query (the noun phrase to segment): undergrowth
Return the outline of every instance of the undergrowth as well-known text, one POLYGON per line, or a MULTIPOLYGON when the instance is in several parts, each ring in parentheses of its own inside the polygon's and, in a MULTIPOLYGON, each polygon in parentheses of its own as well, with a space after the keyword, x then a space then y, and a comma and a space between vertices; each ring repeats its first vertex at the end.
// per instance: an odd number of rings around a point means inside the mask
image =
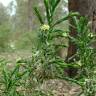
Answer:
POLYGON ((96 54, 96 50, 92 45, 95 39, 95 34, 91 32, 88 26, 88 22, 87 17, 83 17, 81 16, 77 13, 71 12, 66 16, 56 21, 56 19, 54 22, 54 17, 56 9, 58 5, 61 0, 44 0, 44 3, 46 11, 46 17, 45 21, 42 17, 42 15, 37 7, 34 7, 34 10, 39 21, 40 21, 40 25, 38 37, 38 45, 33 48, 32 49, 32 55, 30 58, 26 59, 23 60, 23 59, 17 61, 15 66, 11 69, 7 66, 8 62, 6 62, 6 60, 1 59, 0 64, 0 95, 3 96, 53 96, 52 92, 49 92, 49 94, 47 94, 42 90, 41 85, 42 85, 44 81, 51 79, 61 79, 69 81, 73 83, 75 83, 81 86, 82 92, 77 96, 81 96, 79 95, 84 94, 84 96, 95 96, 96 90, 96 72, 94 58, 96 54), (76 44, 77 48, 77 53, 75 54, 79 59, 79 61, 74 60, 74 62, 69 64, 65 63, 64 59, 61 58, 57 53, 60 48, 67 48, 67 46, 63 43, 57 43, 58 38, 62 38, 69 39, 74 43, 76 44), (70 31, 64 31, 61 29, 57 28, 57 26, 64 21, 69 19, 70 18, 73 20, 74 26, 70 26, 75 28, 77 32, 77 34, 76 38, 71 37, 69 34, 70 31), (78 69, 78 73, 76 77, 75 78, 71 78, 67 77, 64 73, 64 68, 74 67, 78 69))

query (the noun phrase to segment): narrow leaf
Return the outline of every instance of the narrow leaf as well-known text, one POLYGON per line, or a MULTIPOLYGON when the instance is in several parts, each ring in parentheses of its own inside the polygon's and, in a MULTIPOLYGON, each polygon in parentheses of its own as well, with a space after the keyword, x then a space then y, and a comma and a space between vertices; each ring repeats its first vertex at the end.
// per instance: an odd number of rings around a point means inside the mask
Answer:
POLYGON ((65 21, 65 20, 69 20, 67 19, 71 18, 75 16, 79 16, 80 15, 76 12, 72 13, 74 12, 70 12, 68 15, 55 22, 53 25, 53 27, 65 21))
POLYGON ((47 20, 49 25, 50 25, 50 11, 49 4, 48 0, 44 0, 44 4, 46 9, 47 20))
POLYGON ((60 2, 62 0, 56 0, 54 5, 52 9, 52 11, 53 13, 60 2))
POLYGON ((38 19, 42 25, 43 23, 44 25, 44 22, 40 13, 37 7, 34 7, 34 9, 35 13, 38 18, 38 19))

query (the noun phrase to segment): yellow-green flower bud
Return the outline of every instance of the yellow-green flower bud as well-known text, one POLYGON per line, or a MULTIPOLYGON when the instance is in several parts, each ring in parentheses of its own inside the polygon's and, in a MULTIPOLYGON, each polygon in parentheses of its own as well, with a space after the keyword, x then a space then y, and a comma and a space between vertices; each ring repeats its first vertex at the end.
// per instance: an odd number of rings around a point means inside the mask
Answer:
POLYGON ((43 31, 48 31, 50 28, 50 26, 46 24, 43 25, 39 28, 43 31))
POLYGON ((68 33, 65 32, 62 34, 64 37, 68 37, 68 33))
POLYGON ((82 64, 80 60, 76 63, 80 66, 82 66, 82 64))
POLYGON ((92 38, 94 37, 94 34, 93 33, 89 33, 88 36, 92 38))

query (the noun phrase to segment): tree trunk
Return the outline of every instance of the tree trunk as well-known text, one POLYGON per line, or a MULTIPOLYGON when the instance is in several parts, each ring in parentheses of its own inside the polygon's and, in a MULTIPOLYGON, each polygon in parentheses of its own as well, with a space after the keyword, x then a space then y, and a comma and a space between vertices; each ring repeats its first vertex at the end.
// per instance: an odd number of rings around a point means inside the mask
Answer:
MULTIPOLYGON (((96 32, 96 7, 95 9, 96 5, 96 0, 69 0, 68 4, 69 12, 72 12, 70 11, 75 12, 79 12, 81 16, 86 16, 90 19, 89 20, 91 23, 90 27, 91 27, 93 32, 96 32)), ((66 61, 69 63, 74 61, 73 60, 74 58, 69 61, 69 58, 73 56, 76 52, 77 50, 75 49, 77 49, 75 44, 73 44, 69 39, 69 45, 67 57, 66 61)), ((67 71, 67 72, 70 77, 74 77, 72 76, 76 75, 77 70, 73 68, 69 68, 67 71)), ((76 30, 75 29, 71 27, 70 29, 71 33, 70 31, 70 36, 75 37, 76 37, 76 30)), ((71 19, 69 22, 72 24, 71 19)))
POLYGON ((33 18, 32 7, 32 0, 28 0, 28 30, 31 31, 32 31, 32 26, 33 24, 32 23, 32 18, 33 20, 32 16, 33 18))

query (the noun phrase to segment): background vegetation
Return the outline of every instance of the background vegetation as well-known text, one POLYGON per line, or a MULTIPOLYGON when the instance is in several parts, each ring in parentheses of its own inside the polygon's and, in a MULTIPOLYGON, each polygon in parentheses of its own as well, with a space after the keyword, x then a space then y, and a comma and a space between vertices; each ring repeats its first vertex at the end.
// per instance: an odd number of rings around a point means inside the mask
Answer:
MULTIPOLYGON (((51 86, 48 90, 44 90, 44 84, 48 81, 53 80, 55 83, 55 79, 60 81, 57 83, 61 83, 61 79, 64 83, 66 81, 70 88, 70 85, 74 86, 78 89, 77 93, 72 96, 95 96, 96 94, 96 70, 95 65, 96 65, 95 61, 96 53, 96 47, 94 47, 94 43, 96 42, 96 34, 94 33, 93 26, 90 26, 90 23, 89 18, 87 15, 83 16, 80 12, 76 12, 75 7, 73 6, 70 11, 70 1, 64 0, 37 0, 17 0, 14 2, 16 3, 12 2, 6 7, 2 5, 4 4, 0 4, 0 42, 0 53, 4 53, 1 57, 5 54, 16 54, 13 56, 11 56, 11 61, 10 59, 5 57, 0 59, 0 96, 62 96, 66 94, 64 93, 68 93, 67 94, 66 96, 71 96, 72 94, 70 92, 65 92, 64 90, 66 90, 66 88, 62 91, 64 92, 60 95, 56 95, 59 94, 53 91, 55 90, 50 90, 51 86), (23 57, 21 56, 16 56, 19 51, 19 55, 23 53, 23 57), (69 5, 69 13, 68 10, 68 3, 69 5), (75 50, 73 49, 76 48, 75 50), (13 58, 15 57, 16 59, 13 58)), ((64 84, 63 88, 66 85, 64 84)), ((71 90, 69 87, 69 91, 71 90)), ((60 87, 62 89, 59 85, 58 88, 60 87)), ((74 90, 74 88, 71 89, 74 90)))

